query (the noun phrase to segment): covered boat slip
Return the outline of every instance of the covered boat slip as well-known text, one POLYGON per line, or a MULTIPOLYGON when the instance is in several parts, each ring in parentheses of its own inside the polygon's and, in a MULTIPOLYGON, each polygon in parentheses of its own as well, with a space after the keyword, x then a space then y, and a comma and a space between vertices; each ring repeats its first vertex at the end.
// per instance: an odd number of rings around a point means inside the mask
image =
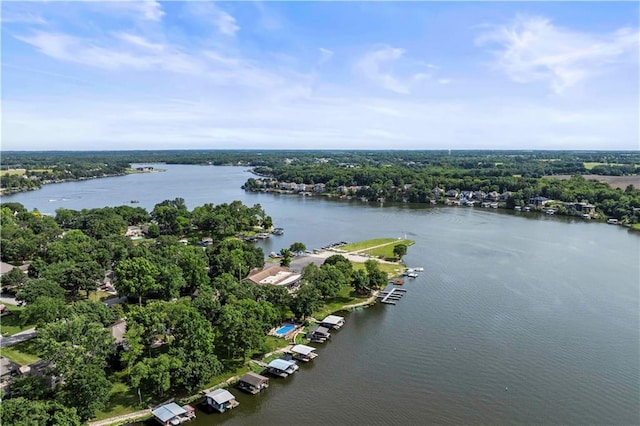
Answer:
POLYGON ((269 379, 259 374, 251 372, 248 372, 241 377, 236 385, 237 388, 241 390, 252 394, 256 394, 265 389, 269 387, 269 379))
POLYGON ((225 389, 217 389, 211 392, 210 392, 205 395, 207 404, 214 409, 221 413, 229 409, 234 408, 240 404, 236 401, 235 396, 225 389))
POLYGON ((189 405, 180 406, 174 402, 157 407, 151 412, 155 419, 161 424, 167 426, 177 425, 195 418, 195 409, 189 405))
POLYGON ((309 330, 306 337, 313 343, 323 343, 327 340, 330 339, 331 335, 328 328, 320 325, 316 325, 309 330))
POLYGON ((267 371, 271 374, 276 376, 285 378, 294 373, 300 368, 294 361, 289 361, 282 359, 276 359, 267 364, 267 371))
POLYGON ((320 322, 322 326, 332 329, 338 329, 342 327, 344 325, 345 321, 344 317, 334 315, 330 315, 326 317, 320 322))
POLYGON ((309 362, 318 356, 318 354, 314 352, 316 348, 301 344, 299 344, 292 347, 290 351, 293 357, 294 358, 305 362, 309 362))

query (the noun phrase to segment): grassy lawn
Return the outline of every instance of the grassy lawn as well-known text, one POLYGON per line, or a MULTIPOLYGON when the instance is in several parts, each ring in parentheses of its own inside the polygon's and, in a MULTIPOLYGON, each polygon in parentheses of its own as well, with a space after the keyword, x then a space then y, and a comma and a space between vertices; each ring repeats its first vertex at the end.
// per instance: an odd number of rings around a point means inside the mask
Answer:
POLYGON ((115 296, 110 293, 104 291, 98 290, 96 291, 90 291, 88 300, 91 301, 102 301, 102 300, 110 297, 114 297, 115 296))
POLYGON ((640 223, 635 223, 637 224, 633 224, 629 227, 631 227, 631 229, 640 231, 640 223))
POLYGON ((584 169, 590 170, 597 166, 604 165, 616 166, 620 166, 623 164, 617 163, 611 163, 593 162, 584 162, 583 165, 586 168, 584 169))
POLYGON ((365 250, 365 249, 379 245, 391 243, 398 240, 394 238, 380 238, 376 239, 367 240, 346 245, 339 248, 348 252, 365 250))
POLYGON ((9 170, 0 170, 0 176, 9 175, 23 175, 26 173, 26 169, 11 169, 9 170))
POLYGON ((320 320, 328 315, 341 309, 345 305, 357 303, 366 299, 361 297, 356 296, 354 289, 350 286, 344 286, 340 291, 337 297, 334 298, 327 301, 324 306, 312 314, 313 317, 320 320))
MULTIPOLYGON (((404 271, 404 266, 400 264, 396 264, 378 263, 379 269, 387 273, 388 277, 395 277, 401 275, 404 271)), ((364 271, 365 267, 364 263, 359 263, 352 262, 354 270, 360 269, 364 271)))
POLYGON ((106 405, 104 410, 97 412, 94 420, 100 420, 130 413, 146 408, 147 404, 153 403, 154 399, 151 395, 145 396, 145 393, 141 393, 143 405, 140 407, 140 399, 135 389, 131 389, 127 383, 128 379, 126 370, 114 373, 108 377, 113 384, 110 394, 109 400, 106 405))
POLYGON ((33 339, 31 339, 2 349, 1 351, 3 356, 16 363, 22 365, 27 365, 40 360, 33 339))
POLYGON ((11 336, 17 333, 33 327, 34 327, 34 324, 27 324, 23 326, 20 323, 20 313, 26 308, 10 305, 5 305, 6 309, 12 313, 3 315, 0 319, 0 333, 4 336, 11 336))
POLYGON ((397 259, 393 253, 394 246, 398 244, 404 244, 410 246, 416 243, 412 240, 400 239, 402 240, 393 240, 393 243, 380 247, 375 248, 370 250, 366 250, 365 253, 375 257, 382 257, 386 260, 394 261, 397 259))

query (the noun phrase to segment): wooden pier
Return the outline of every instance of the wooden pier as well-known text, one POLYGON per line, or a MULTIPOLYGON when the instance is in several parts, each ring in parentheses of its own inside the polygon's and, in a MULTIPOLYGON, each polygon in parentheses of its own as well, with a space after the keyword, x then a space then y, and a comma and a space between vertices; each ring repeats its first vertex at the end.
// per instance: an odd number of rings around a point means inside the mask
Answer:
POLYGON ((393 285, 389 285, 377 296, 381 303, 395 305, 405 294, 407 290, 402 288, 394 287, 393 285))

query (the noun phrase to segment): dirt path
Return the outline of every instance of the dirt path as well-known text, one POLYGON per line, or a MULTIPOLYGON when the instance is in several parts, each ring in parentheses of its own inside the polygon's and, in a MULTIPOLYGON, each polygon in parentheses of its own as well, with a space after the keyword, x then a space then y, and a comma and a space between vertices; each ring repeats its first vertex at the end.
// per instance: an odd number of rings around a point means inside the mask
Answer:
POLYGON ((111 425, 115 423, 120 423, 129 420, 131 420, 147 416, 151 414, 151 409, 146 409, 135 412, 127 414, 106 419, 98 421, 88 423, 89 426, 106 426, 111 425))

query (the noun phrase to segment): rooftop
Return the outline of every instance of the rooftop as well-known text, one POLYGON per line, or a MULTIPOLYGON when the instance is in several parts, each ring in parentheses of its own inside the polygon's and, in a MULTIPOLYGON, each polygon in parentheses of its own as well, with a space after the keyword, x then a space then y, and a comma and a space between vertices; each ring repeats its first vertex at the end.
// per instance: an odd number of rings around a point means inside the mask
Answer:
POLYGON ((187 410, 181 407, 175 403, 171 403, 159 407, 152 411, 152 414, 157 418, 164 423, 177 416, 187 413, 187 410))
POLYGON ((313 352, 316 348, 301 344, 300 344, 293 346, 291 349, 292 352, 298 353, 303 355, 307 355, 313 352))
POLYGON ((218 404, 223 404, 230 401, 234 400, 236 398, 228 390, 224 389, 217 389, 213 391, 206 394, 206 397, 214 400, 218 404))
POLYGON ((277 266, 275 267, 270 267, 249 275, 248 279, 255 284, 261 284, 259 285, 269 284, 283 286, 291 284, 299 280, 301 276, 301 274, 291 271, 285 267, 277 266))

